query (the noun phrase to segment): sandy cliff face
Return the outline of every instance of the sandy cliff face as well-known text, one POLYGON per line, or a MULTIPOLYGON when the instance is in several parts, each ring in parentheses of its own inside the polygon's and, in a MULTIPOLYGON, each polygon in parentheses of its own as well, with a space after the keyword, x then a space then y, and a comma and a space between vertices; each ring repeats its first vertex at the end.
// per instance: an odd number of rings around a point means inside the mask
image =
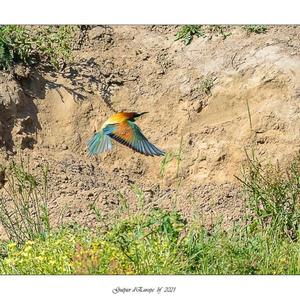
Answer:
POLYGON ((93 201, 104 213, 118 208, 124 196, 134 210, 138 204, 137 189, 143 191, 144 207, 176 207, 188 217, 202 216, 205 221, 216 216, 222 216, 228 221, 237 219, 243 210, 243 201, 234 175, 239 175, 241 165, 246 159, 245 150, 255 146, 257 155, 266 162, 279 160, 283 163, 299 150, 300 126, 300 26, 271 26, 266 34, 248 36, 242 28, 231 28, 232 34, 225 39, 214 35, 195 39, 188 47, 173 39, 177 29, 173 26, 119 26, 103 27, 99 26, 86 31, 75 53, 74 63, 66 68, 62 74, 52 73, 42 73, 20 67, 13 75, 0 74, 0 129, 1 161, 5 164, 8 158, 20 154, 31 157, 33 169, 43 162, 48 162, 50 166, 51 213, 53 222, 57 222, 58 216, 86 224, 93 224, 94 216, 89 207, 93 201), (175 158, 166 164, 162 175, 161 158, 145 157, 119 144, 115 144, 113 151, 95 158, 88 158, 86 151, 86 142, 106 118, 115 111, 149 111, 137 123, 151 142, 168 152, 180 154, 180 160, 175 158))

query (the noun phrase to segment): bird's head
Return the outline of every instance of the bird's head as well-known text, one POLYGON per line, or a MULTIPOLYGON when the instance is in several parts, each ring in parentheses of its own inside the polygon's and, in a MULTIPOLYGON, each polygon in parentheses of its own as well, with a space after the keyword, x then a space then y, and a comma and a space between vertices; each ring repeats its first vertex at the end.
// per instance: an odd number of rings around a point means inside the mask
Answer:
POLYGON ((135 122, 136 119, 143 115, 147 113, 147 112, 138 113, 136 112, 120 112, 111 116, 102 126, 102 128, 109 124, 115 124, 129 120, 130 121, 135 122))
POLYGON ((141 116, 149 112, 136 113, 138 112, 125 112, 122 114, 126 115, 127 120, 133 121, 133 122, 141 116))

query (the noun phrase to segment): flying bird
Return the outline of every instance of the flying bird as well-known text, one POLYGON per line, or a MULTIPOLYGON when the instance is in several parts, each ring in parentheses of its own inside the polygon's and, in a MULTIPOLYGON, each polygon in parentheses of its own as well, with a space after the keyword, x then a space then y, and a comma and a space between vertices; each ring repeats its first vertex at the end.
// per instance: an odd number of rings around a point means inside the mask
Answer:
POLYGON ((159 149, 148 141, 146 137, 142 133, 139 127, 134 123, 137 118, 147 113, 147 112, 138 113, 134 112, 118 112, 105 121, 101 128, 98 132, 94 133, 93 137, 88 141, 88 151, 90 155, 96 155, 103 152, 111 150, 112 146, 111 139, 113 139, 120 143, 129 147, 135 151, 148 156, 162 156, 166 153, 159 149))

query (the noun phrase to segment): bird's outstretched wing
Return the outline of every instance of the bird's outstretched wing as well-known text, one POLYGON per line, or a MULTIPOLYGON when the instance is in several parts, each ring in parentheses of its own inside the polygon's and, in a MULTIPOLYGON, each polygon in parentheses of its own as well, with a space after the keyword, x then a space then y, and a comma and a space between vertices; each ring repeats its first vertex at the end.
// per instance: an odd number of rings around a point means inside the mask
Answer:
POLYGON ((114 128, 107 133, 110 137, 119 142, 131 148, 136 151, 145 155, 156 156, 161 156, 165 154, 165 153, 149 142, 145 136, 142 133, 139 127, 134 123, 130 121, 125 121, 118 124, 114 124, 114 128))
POLYGON ((89 155, 96 155, 102 152, 111 150, 112 149, 111 138, 107 135, 101 130, 100 132, 96 132, 93 136, 88 142, 87 144, 88 146, 89 155))

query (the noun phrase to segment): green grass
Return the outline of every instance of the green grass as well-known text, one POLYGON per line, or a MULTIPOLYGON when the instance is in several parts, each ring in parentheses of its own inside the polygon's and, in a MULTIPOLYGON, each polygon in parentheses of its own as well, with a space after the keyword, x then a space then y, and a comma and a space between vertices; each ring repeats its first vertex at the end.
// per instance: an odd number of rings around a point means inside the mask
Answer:
POLYGON ((2 257, 0 268, 0 274, 169 274, 182 272, 184 255, 178 251, 179 234, 184 225, 179 215, 174 213, 170 214, 165 212, 157 211, 146 216, 140 215, 125 219, 113 226, 111 230, 104 234, 93 233, 89 230, 79 227, 62 228, 58 232, 53 231, 46 239, 38 239, 26 242, 20 246, 13 242, 2 245, 2 257))
POLYGON ((8 25, 2 25, 0 28, 0 68, 5 69, 11 69, 15 63, 22 63, 31 66, 41 62, 45 65, 55 68, 56 70, 60 69, 61 65, 70 60, 72 55, 72 45, 75 31, 77 30, 77 26, 36 26, 8 25))
MULTIPOLYGON (((171 211, 157 209, 144 211, 144 195, 142 189, 134 185, 131 187, 137 196, 138 210, 134 213, 127 205, 123 207, 123 213, 117 214, 104 229, 95 225, 92 229, 84 228, 74 224, 50 230, 47 235, 36 235, 20 242, 12 235, 9 241, 0 242, 0 274, 7 274, 300 274, 299 192, 300 188, 300 156, 296 157, 287 168, 269 164, 263 165, 254 157, 248 156, 248 162, 244 167, 239 178, 243 186, 248 211, 238 223, 225 230, 221 222, 214 225, 208 230, 203 225, 196 222, 188 223, 175 208, 171 211)), ((121 198, 126 202, 126 198, 122 194, 121 198)), ((103 222, 101 217, 98 222, 103 222)))
POLYGON ((300 219, 300 155, 296 156, 288 168, 281 168, 279 164, 275 165, 269 164, 263 167, 253 154, 253 158, 248 156, 248 165, 243 169, 241 181, 245 189, 248 205, 250 210, 253 214, 255 222, 259 224, 262 230, 270 230, 274 233, 288 237, 292 239, 298 239, 298 230, 300 219))
POLYGON ((0 169, 4 175, 6 183, 0 191, 0 221, 9 239, 19 244, 23 243, 27 240, 31 240, 37 237, 46 236, 50 230, 50 225, 48 209, 48 166, 41 166, 39 176, 33 176, 29 168, 30 164, 29 162, 25 162, 21 159, 19 163, 12 161, 5 167, 0 165, 0 169))
POLYGON ((126 219, 114 225, 112 229, 105 233, 98 234, 90 230, 78 227, 63 228, 56 232, 54 231, 45 239, 36 239, 19 246, 13 242, 2 244, 2 258, 0 262, 0 274, 7 274, 300 274, 300 264, 299 241, 292 242, 271 232, 259 230, 257 227, 236 225, 232 230, 224 231, 219 224, 208 232, 204 227, 196 225, 187 225, 178 213, 161 211, 154 211, 147 215, 141 215, 126 219))
POLYGON ((178 152, 179 153, 169 152, 167 153, 161 161, 160 166, 160 175, 162 179, 165 175, 168 165, 175 160, 176 162, 176 177, 178 177, 179 173, 179 168, 181 160, 182 160, 181 155, 181 147, 178 152))

